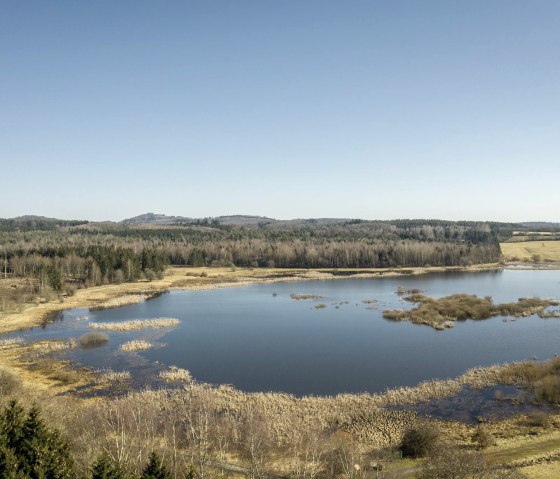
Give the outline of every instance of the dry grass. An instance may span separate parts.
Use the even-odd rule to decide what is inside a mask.
[[[179,368],[175,366],[171,366],[168,370],[159,372],[159,377],[168,382],[188,382],[192,381],[192,377],[189,371],[184,369]]]
[[[152,344],[145,340],[133,340],[123,344],[120,346],[120,350],[127,352],[137,351],[140,350],[146,350],[151,348]]]
[[[108,309],[120,307],[133,304],[137,304],[146,300],[148,296],[144,294],[129,294],[126,295],[110,299],[95,306],[90,309],[95,310]]]
[[[525,242],[501,243],[500,245],[504,258],[509,261],[525,261],[529,262],[534,261],[541,262],[560,262],[560,241],[523,241]]]
[[[24,343],[23,339],[19,337],[13,337],[15,338],[0,339],[0,348],[4,348],[18,346]]]
[[[149,320],[135,320],[119,322],[94,323],[90,325],[91,329],[99,330],[120,331],[128,331],[139,330],[147,328],[163,328],[175,326],[179,324],[179,320],[174,318],[157,318]]]
[[[526,475],[530,479],[556,479],[560,478],[560,462],[547,462],[549,463],[544,463],[526,467],[520,469],[520,471]]]
[[[99,370],[95,371],[97,375],[95,380],[99,383],[104,384],[118,382],[122,382],[130,380],[131,376],[130,372],[126,371],[117,372],[110,369],[106,369],[104,370]]]
[[[56,352],[65,350],[74,349],[82,342],[74,339],[67,340],[58,340],[42,341],[32,344],[31,347],[36,351],[42,354],[47,354],[52,352]]]

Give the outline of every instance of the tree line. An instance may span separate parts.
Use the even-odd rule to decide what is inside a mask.
[[[508,225],[499,223],[458,223],[428,220],[404,220],[385,222],[355,220],[332,224],[307,220],[302,223],[285,222],[251,226],[219,225],[210,221],[211,226],[190,225],[162,227],[129,226],[74,222],[55,224],[47,221],[25,222],[25,228],[8,228],[10,220],[3,220],[8,231],[0,231],[0,264],[2,276],[36,278],[40,288],[48,287],[57,292],[63,291],[66,285],[85,286],[136,281],[143,278],[152,279],[162,275],[167,265],[299,268],[375,268],[437,266],[467,266],[473,264],[496,262],[500,258],[499,239],[510,230]]]

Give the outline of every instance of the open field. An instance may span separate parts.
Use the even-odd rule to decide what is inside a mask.
[[[560,262],[560,241],[522,241],[524,242],[501,243],[500,246],[504,257],[506,261],[526,261],[549,262]]]

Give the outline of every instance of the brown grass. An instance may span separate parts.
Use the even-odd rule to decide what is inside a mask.
[[[539,262],[560,262],[560,241],[525,241],[523,242],[501,243],[500,245],[504,258],[508,261],[523,261],[530,262],[534,261]]]
[[[192,381],[192,376],[188,370],[179,368],[175,366],[171,366],[168,370],[159,372],[159,377],[163,379],[168,382],[188,382]]]
[[[99,330],[120,331],[128,331],[139,330],[149,328],[163,328],[175,326],[179,324],[179,320],[174,318],[156,318],[149,320],[134,320],[119,322],[110,322],[92,323],[90,326],[91,329]]]

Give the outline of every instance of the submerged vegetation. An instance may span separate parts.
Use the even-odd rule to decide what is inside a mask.
[[[457,294],[441,298],[433,298],[420,294],[413,294],[403,299],[413,303],[419,303],[418,307],[408,310],[387,310],[382,313],[384,318],[398,321],[405,320],[417,324],[429,325],[437,329],[442,329],[454,326],[453,321],[470,319],[481,320],[496,316],[503,316],[526,317],[536,313],[542,317],[551,317],[555,314],[546,311],[547,307],[560,305],[560,301],[535,298],[521,298],[516,302],[500,304],[495,304],[490,296],[481,298],[475,295]]]
[[[107,344],[109,340],[109,338],[106,334],[102,333],[86,333],[79,338],[79,342],[82,347],[92,347],[101,346]]]
[[[324,297],[323,296],[316,294],[307,294],[297,293],[293,293],[289,296],[294,300],[310,300],[321,299]]]

